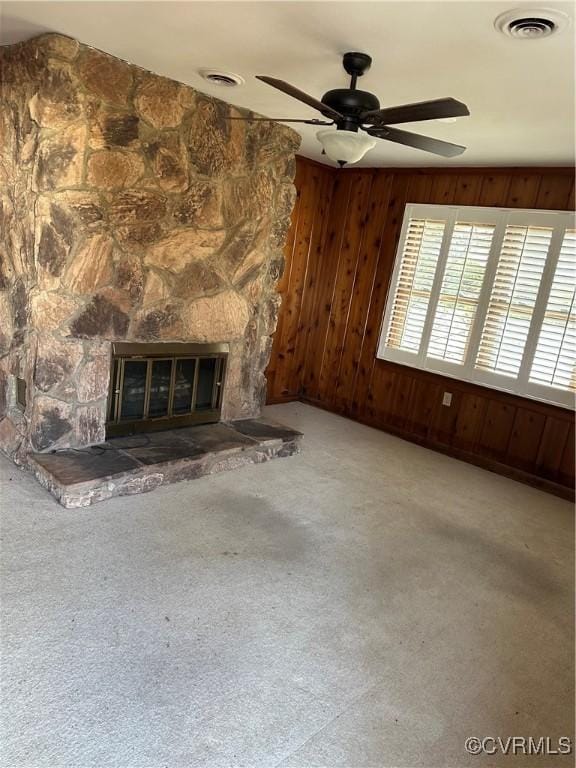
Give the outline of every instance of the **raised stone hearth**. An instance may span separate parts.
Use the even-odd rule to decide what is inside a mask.
[[[102,444],[83,449],[45,454],[34,454],[29,459],[30,466],[37,478],[65,508],[84,507],[112,497],[147,492],[166,484],[193,479],[250,464],[261,463],[277,457],[289,456],[300,451],[301,433],[265,419],[255,419],[235,422],[188,427],[182,429],[111,439]]]

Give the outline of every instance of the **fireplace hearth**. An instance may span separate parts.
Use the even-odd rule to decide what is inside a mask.
[[[118,437],[88,448],[32,455],[29,466],[40,483],[50,491],[63,506],[71,508],[85,507],[113,497],[147,492],[163,485],[188,480],[296,454],[300,452],[302,435],[298,431],[264,418],[225,423],[197,425],[180,429],[139,434],[133,437]]]

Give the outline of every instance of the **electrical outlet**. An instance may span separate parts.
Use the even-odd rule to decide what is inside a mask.
[[[443,405],[448,407],[451,406],[452,398],[452,393],[448,392],[444,392],[442,403]]]

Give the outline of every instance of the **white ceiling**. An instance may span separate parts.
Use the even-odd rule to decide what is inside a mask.
[[[494,31],[494,17],[514,7],[537,8],[541,5],[513,0],[506,2],[411,2],[326,2],[4,2],[0,4],[0,43],[14,43],[48,30],[63,33],[148,69],[257,112],[274,117],[320,117],[316,112],[253,78],[260,73],[283,79],[319,98],[328,89],[347,86],[347,78],[341,66],[341,55],[348,50],[367,51],[374,59],[372,68],[358,85],[377,94],[383,107],[447,96],[466,102],[472,115],[449,124],[436,121],[398,126],[468,146],[466,154],[450,160],[383,141],[359,163],[365,166],[496,165],[561,165],[574,163],[574,27],[549,38],[530,42],[510,39]],[[246,79],[246,84],[234,90],[208,84],[196,72],[205,67],[236,72]],[[322,160],[314,126],[298,126],[303,137],[302,154]],[[573,3],[543,1],[542,5],[574,16]]]

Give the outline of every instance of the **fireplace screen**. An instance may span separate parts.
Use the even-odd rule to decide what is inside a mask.
[[[224,344],[188,344],[180,343],[158,344],[137,344],[113,343],[107,431],[108,436],[131,434],[137,432],[166,429],[198,423],[207,423],[219,421],[228,346]]]

